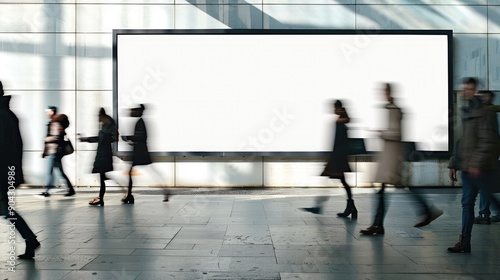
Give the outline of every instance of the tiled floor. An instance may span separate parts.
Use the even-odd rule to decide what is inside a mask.
[[[461,225],[460,189],[428,190],[428,197],[446,213],[427,227],[413,228],[417,219],[410,197],[400,190],[390,190],[390,206],[385,225],[386,233],[382,236],[361,236],[358,231],[371,225],[374,189],[354,189],[356,205],[360,213],[357,221],[335,217],[346,206],[344,189],[323,189],[235,190],[205,190],[190,194],[191,190],[177,190],[170,202],[164,203],[160,191],[146,188],[136,189],[136,205],[121,205],[122,190],[111,188],[107,195],[105,208],[88,206],[86,202],[96,195],[98,189],[80,188],[76,196],[68,199],[57,193],[48,198],[34,197],[41,189],[19,189],[16,199],[16,207],[37,234],[42,245],[33,261],[18,260],[13,272],[7,272],[8,249],[7,242],[9,232],[6,222],[0,229],[0,252],[4,252],[0,257],[4,270],[0,275],[1,279],[184,279],[246,279],[305,279],[309,280],[330,279],[500,279],[500,224],[474,225],[471,254],[448,254],[446,248],[456,243]],[[304,212],[298,208],[312,206],[315,194],[331,194],[325,214],[317,215]],[[17,235],[17,254],[24,252],[23,240]]]

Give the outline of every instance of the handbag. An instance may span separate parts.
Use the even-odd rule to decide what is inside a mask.
[[[363,138],[349,138],[348,141],[348,155],[363,155],[368,153],[366,150],[366,149]]]
[[[66,138],[65,138],[63,142],[63,146],[62,153],[63,151],[63,156],[72,154],[74,152],[74,148],[70,140]]]

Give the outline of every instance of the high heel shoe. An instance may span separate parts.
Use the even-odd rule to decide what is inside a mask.
[[[386,233],[385,232],[383,226],[379,226],[373,225],[364,230],[361,230],[360,233],[364,235],[382,234]]]
[[[358,212],[354,204],[354,202],[352,199],[348,199],[350,200],[347,200],[347,204],[346,208],[343,213],[337,213],[337,216],[342,217],[348,217],[349,215],[353,215],[350,217],[353,219],[357,219],[358,215]]]
[[[126,204],[134,204],[135,199],[134,199],[133,195],[126,195],[121,201]]]
[[[104,201],[99,198],[94,198],[93,200],[89,201],[89,205],[97,206],[96,205],[104,206]]]

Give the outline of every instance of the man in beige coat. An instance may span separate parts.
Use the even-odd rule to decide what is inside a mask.
[[[378,194],[378,205],[372,226],[359,232],[365,235],[384,234],[383,224],[386,211],[385,200],[384,195],[386,184],[401,186],[402,180],[401,168],[403,163],[404,153],[402,141],[402,121],[403,115],[402,111],[394,102],[391,89],[391,84],[387,83],[384,86],[384,92],[387,103],[384,108],[388,111],[388,128],[380,133],[384,146],[378,157],[378,168],[374,182],[381,183],[382,187]],[[421,215],[425,218],[421,221],[413,226],[420,227],[427,225],[434,220],[443,214],[443,211],[438,209],[431,205],[420,195],[414,192],[411,192],[419,206]]]

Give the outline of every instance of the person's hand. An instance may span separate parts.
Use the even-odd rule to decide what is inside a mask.
[[[471,177],[475,177],[476,178],[481,176],[481,173],[479,168],[475,167],[469,167],[468,170],[467,170]]]
[[[453,181],[457,181],[456,173],[456,169],[449,169],[449,178]]]

